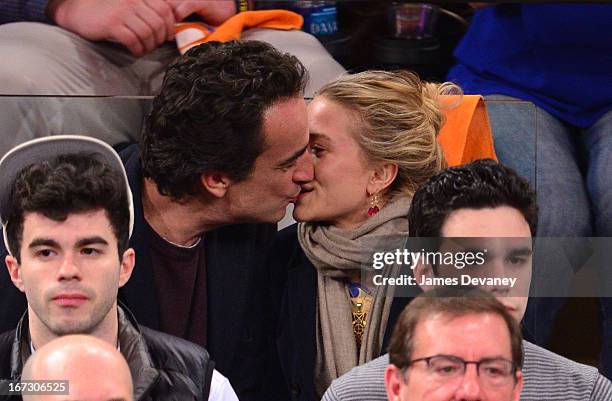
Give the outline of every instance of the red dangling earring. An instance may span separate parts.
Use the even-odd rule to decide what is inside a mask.
[[[370,206],[367,213],[369,217],[371,217],[379,212],[378,201],[378,194],[373,194],[370,200]]]

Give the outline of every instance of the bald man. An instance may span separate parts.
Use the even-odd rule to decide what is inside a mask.
[[[69,396],[63,395],[23,395],[23,401],[133,401],[132,380],[129,368],[126,361],[117,348],[106,342],[92,336],[82,335],[68,335],[53,340],[34,352],[25,365],[22,375],[22,380],[68,380]]]

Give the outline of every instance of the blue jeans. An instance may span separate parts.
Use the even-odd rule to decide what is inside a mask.
[[[591,127],[583,129],[568,125],[532,103],[499,95],[487,96],[487,107],[499,160],[527,178],[535,187],[540,208],[537,235],[543,237],[565,237],[612,236],[612,110],[604,115]],[[523,322],[533,341],[541,345],[545,343],[552,329],[556,312],[563,303],[563,297],[532,298]],[[602,367],[604,374],[612,378],[612,298],[601,298],[603,333]],[[558,254],[558,261],[553,264],[558,274],[567,274],[581,264],[580,255],[574,255],[568,250]],[[538,272],[534,272],[534,282],[538,282]]]
[[[612,242],[612,112],[608,112],[591,127],[585,131],[583,137],[589,160],[586,178],[587,188],[592,204],[594,219],[594,226],[595,235],[609,238],[609,242]],[[601,361],[603,374],[612,379],[612,297],[600,298],[602,322],[602,335],[603,339]]]

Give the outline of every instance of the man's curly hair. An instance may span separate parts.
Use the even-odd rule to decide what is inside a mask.
[[[247,178],[253,168],[255,159],[264,151],[263,116],[266,110],[278,101],[297,96],[302,96],[308,77],[305,68],[295,56],[281,53],[268,44],[257,41],[232,41],[223,43],[215,42],[202,44],[191,49],[172,63],[167,70],[160,94],[154,99],[152,109],[146,121],[141,144],[141,158],[144,176],[153,180],[161,194],[177,199],[196,193],[201,174],[206,171],[223,172],[238,181]]]
[[[445,220],[453,211],[464,208],[476,209],[508,206],[516,209],[522,214],[529,226],[532,236],[536,235],[538,216],[538,210],[535,193],[526,179],[522,178],[512,169],[489,159],[484,159],[462,166],[449,168],[431,177],[414,195],[408,215],[409,225],[409,236],[414,237],[441,237],[440,232]]]
[[[76,153],[58,156],[51,160],[33,164],[21,171],[12,186],[9,212],[6,217],[7,225],[7,241],[12,254],[20,262],[20,255],[24,221],[26,213],[40,213],[50,219],[57,221],[65,221],[69,214],[86,212],[101,209],[105,210],[111,226],[118,241],[118,251],[120,260],[128,246],[130,217],[127,191],[124,177],[96,158],[95,154],[83,153]]]

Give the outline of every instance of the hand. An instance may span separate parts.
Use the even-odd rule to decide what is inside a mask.
[[[181,21],[190,15],[194,13],[198,14],[206,22],[212,25],[219,25],[230,17],[236,13],[236,6],[234,0],[166,0],[172,6],[176,20]]]
[[[47,10],[49,16],[58,26],[73,32],[87,40],[98,41],[103,40],[121,43],[129,49],[135,56],[140,56],[153,50],[166,41],[174,38],[174,25],[176,21],[172,8],[165,0],[50,0]]]

